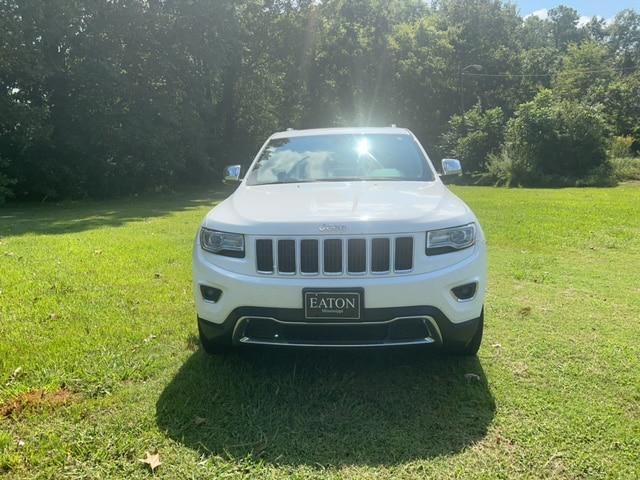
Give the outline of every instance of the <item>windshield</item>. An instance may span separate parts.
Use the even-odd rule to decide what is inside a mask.
[[[380,181],[388,180],[405,181],[434,181],[433,174],[417,144],[410,135],[384,134],[335,134],[292,137],[271,140],[263,151],[247,178],[247,185],[331,181],[373,180]]]

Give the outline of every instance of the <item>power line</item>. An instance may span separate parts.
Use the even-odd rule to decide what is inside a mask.
[[[551,77],[557,74],[556,73],[536,74],[521,74],[501,73],[497,74],[481,73],[468,73],[464,72],[460,75],[466,76],[481,77]],[[589,70],[577,70],[576,73],[581,73],[585,74],[592,73],[600,73],[610,71],[618,72],[619,71],[631,71],[636,69],[638,67],[632,66],[633,67],[611,68],[607,69]]]

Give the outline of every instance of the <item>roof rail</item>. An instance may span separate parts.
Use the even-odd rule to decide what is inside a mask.
[[[391,128],[397,128],[397,126],[394,122],[394,124],[391,124]]]

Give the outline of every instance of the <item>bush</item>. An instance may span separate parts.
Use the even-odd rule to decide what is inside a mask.
[[[4,175],[0,174],[0,205],[4,204],[6,199],[13,196],[13,192],[10,187],[14,182],[10,179]]]
[[[509,156],[504,149],[497,154],[491,154],[487,163],[486,173],[482,175],[484,178],[489,179],[497,186],[515,186],[525,184],[530,175],[529,170],[525,164]]]
[[[476,184],[492,184],[496,186],[534,186],[551,188],[568,186],[585,187],[598,187],[613,186],[617,183],[617,179],[612,173],[611,165],[604,164],[591,170],[587,175],[579,178],[554,174],[532,173],[525,164],[511,157],[503,150],[499,154],[491,155],[487,165],[487,171],[479,176],[480,180]]]
[[[470,172],[476,172],[485,170],[489,155],[498,152],[503,141],[505,120],[502,109],[498,107],[483,112],[478,104],[463,115],[453,115],[449,122],[447,131],[442,135],[441,148],[448,155],[452,155],[461,160],[465,171]]]
[[[0,205],[4,203],[6,199],[13,196],[13,191],[11,187],[15,184],[15,180],[11,179],[5,174],[0,171]],[[8,165],[8,162],[4,161],[0,156],[0,169]]]
[[[610,139],[609,144],[608,154],[610,158],[617,158],[630,157],[635,139],[631,136],[615,136]]]
[[[628,157],[626,158],[612,158],[610,162],[613,172],[613,177],[618,181],[640,181],[640,158],[634,158]]]
[[[542,91],[532,101],[520,105],[514,117],[508,122],[503,149],[499,157],[492,157],[488,167],[489,171],[493,172],[497,181],[512,185],[526,185],[549,186],[575,185],[586,181],[590,184],[609,184],[611,175],[605,149],[605,125],[603,120],[595,110],[578,103],[554,98],[550,91]]]

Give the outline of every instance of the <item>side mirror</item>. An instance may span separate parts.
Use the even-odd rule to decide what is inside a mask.
[[[446,158],[447,159],[442,159],[442,175],[446,176],[451,175],[462,175],[462,168],[459,160]]]
[[[226,184],[232,183],[236,183],[240,181],[241,165],[232,165],[224,168],[223,178],[222,182]]]

